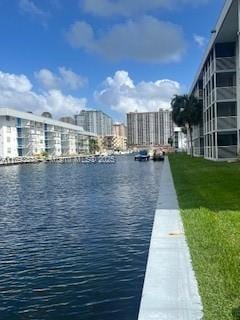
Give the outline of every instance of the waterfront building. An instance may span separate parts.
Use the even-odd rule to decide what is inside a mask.
[[[203,125],[194,129],[194,154],[198,153],[198,149],[200,146],[200,152],[206,159],[217,160],[229,160],[237,158],[240,150],[240,138],[239,134],[240,130],[240,54],[240,1],[236,0],[227,0],[224,6],[215,28],[212,32],[212,36],[192,86],[190,93],[203,100]]]
[[[127,138],[123,136],[109,135],[111,136],[107,136],[103,137],[103,146],[104,146],[106,150],[119,151],[126,151],[127,149]]]
[[[66,117],[61,117],[59,120],[59,121],[71,124],[75,125],[75,121],[72,117],[68,116],[64,116]]]
[[[113,126],[113,135],[116,136],[127,137],[127,128],[125,124],[121,123],[114,123]]]
[[[172,112],[169,110],[165,110],[161,109],[156,112],[132,112],[127,114],[127,138],[129,147],[139,147],[144,146],[148,147],[155,146],[164,146],[168,145],[168,139],[172,136],[173,130]]]
[[[113,123],[112,118],[105,113],[101,111],[95,110],[83,110],[77,115],[75,115],[75,124],[82,127],[86,131],[95,133],[97,135],[101,136],[112,135],[112,129]]]
[[[36,115],[7,108],[0,108],[0,158],[14,158],[20,156],[30,156],[41,155],[42,153],[46,153],[51,156],[71,155],[88,152],[89,148],[89,139],[96,136],[95,134],[84,131],[84,129],[78,126],[55,120],[50,117]]]
[[[175,150],[180,151],[186,151],[187,149],[187,138],[186,134],[182,131],[182,128],[178,127],[174,127],[172,138],[172,146]]]

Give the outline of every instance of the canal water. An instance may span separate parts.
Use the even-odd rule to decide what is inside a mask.
[[[5,167],[0,167],[0,319],[9,320],[136,320],[140,303],[155,208],[159,190],[159,181],[162,163],[146,162],[135,162],[131,156],[119,157],[116,164],[40,164]]]

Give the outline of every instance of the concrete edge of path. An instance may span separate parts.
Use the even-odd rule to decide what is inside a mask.
[[[154,221],[151,240],[142,296],[138,320],[199,320],[203,318],[203,309],[196,279],[192,266],[190,253],[185,236],[177,198],[168,158],[166,157],[162,170],[160,181],[160,190]]]

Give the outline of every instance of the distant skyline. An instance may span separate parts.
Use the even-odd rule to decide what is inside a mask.
[[[225,0],[222,0],[108,0],[0,0],[0,39],[1,43],[0,60],[0,106],[9,107],[38,114],[44,111],[52,112],[54,118],[79,113],[81,109],[100,109],[111,116],[116,121],[125,121],[125,113],[133,111],[155,111],[161,108],[168,108],[171,97],[175,94],[188,92],[201,60],[211,34]]]

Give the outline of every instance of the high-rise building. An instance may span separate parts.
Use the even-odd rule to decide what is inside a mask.
[[[113,123],[112,118],[103,112],[102,111],[94,110],[83,110],[77,115],[75,115],[75,124],[79,126],[83,127],[83,129],[89,132],[92,132],[100,136],[112,135],[112,127]]]
[[[190,93],[203,101],[203,125],[199,127],[194,128],[193,135],[193,151],[194,155],[202,154],[205,158],[215,160],[228,160],[237,158],[240,150],[240,80],[239,72],[240,56],[240,31],[240,0],[226,0],[222,11],[215,28],[212,32],[212,36],[192,86]]]
[[[168,145],[168,139],[172,136],[173,130],[172,112],[169,110],[164,110],[161,109],[157,112],[146,112],[142,113],[136,112],[132,112],[127,114],[127,129],[128,145],[129,147],[140,146],[161,146]]]
[[[114,123],[113,126],[113,135],[115,136],[126,137],[127,135],[127,126],[126,128],[125,124],[121,123]]]

